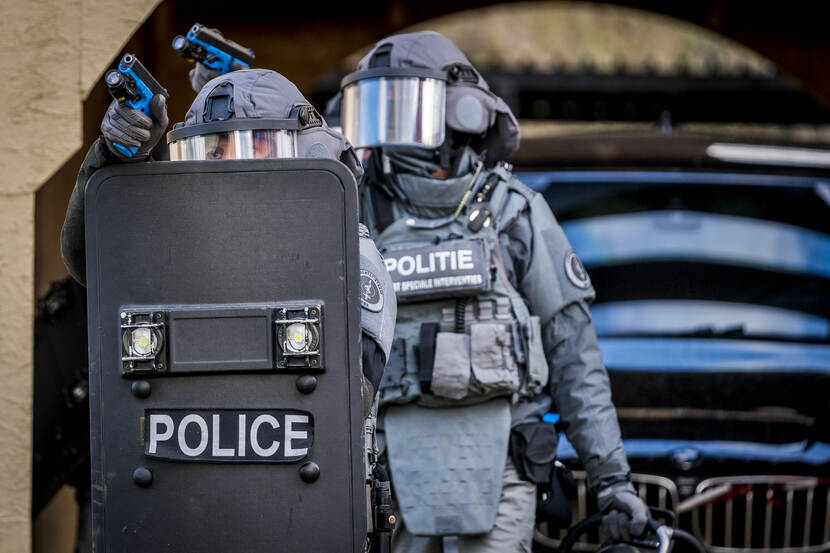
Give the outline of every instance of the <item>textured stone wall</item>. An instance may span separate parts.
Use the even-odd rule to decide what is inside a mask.
[[[35,2],[0,0],[0,69],[4,99],[0,117],[0,283],[0,449],[0,553],[27,553],[31,548],[30,521],[32,369],[34,296],[34,192],[81,147],[82,102],[91,87],[131,35],[161,0],[138,0],[128,3],[105,0],[39,0]]]
[[[34,194],[23,192],[14,194],[0,193],[0,383],[0,498],[0,550],[5,553],[29,551],[31,444],[31,411],[33,283],[34,231],[33,227],[34,207]]]

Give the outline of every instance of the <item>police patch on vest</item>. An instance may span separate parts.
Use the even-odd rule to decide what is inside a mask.
[[[394,292],[399,299],[418,299],[433,296],[451,295],[456,293],[488,290],[490,286],[489,271],[489,261],[485,253],[485,244],[481,239],[455,240],[436,244],[388,249],[384,251],[384,262],[393,282]]]
[[[384,302],[383,290],[379,280],[374,274],[367,270],[363,269],[360,272],[360,301],[363,308],[373,312],[381,312]]]
[[[564,266],[566,274],[571,283],[575,286],[582,289],[586,289],[591,286],[590,279],[581,261],[575,252],[571,250],[566,254]]]

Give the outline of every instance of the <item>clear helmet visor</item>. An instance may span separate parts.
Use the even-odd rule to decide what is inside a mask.
[[[356,149],[382,145],[409,145],[435,148],[444,142],[445,125],[446,81],[438,78],[407,76],[378,76],[352,81],[344,86],[342,92],[341,122],[344,135]]]
[[[193,161],[231,159],[256,159],[289,158],[297,157],[297,131],[290,129],[249,129],[245,130],[232,130],[185,137],[169,142],[170,161]]]

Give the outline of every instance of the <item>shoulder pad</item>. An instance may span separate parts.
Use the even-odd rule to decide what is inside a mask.
[[[377,249],[375,244],[368,236],[368,230],[361,224],[359,244],[360,248],[360,284],[361,326],[363,333],[369,336],[378,344],[384,355],[384,362],[388,359],[393,337],[397,311],[397,305],[391,278],[386,269],[383,259]]]
[[[520,285],[533,313],[539,316],[543,325],[568,304],[579,301],[591,302],[596,295],[587,272],[569,242],[542,195],[537,194],[530,204],[530,221],[533,234],[533,240],[530,265]]]

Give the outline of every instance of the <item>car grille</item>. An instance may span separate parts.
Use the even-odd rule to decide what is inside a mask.
[[[680,505],[691,511],[693,531],[712,553],[735,553],[743,551],[760,550],[776,553],[812,553],[830,550],[830,478],[786,476],[744,476],[712,478],[702,481],[697,487],[695,496]]]
[[[783,476],[739,476],[712,478],[699,483],[693,496],[680,503],[676,485],[670,478],[644,474],[632,474],[632,481],[639,494],[648,504],[672,511],[686,529],[692,531],[711,553],[745,553],[755,551],[775,553],[814,553],[830,551],[830,478]],[[577,495],[572,501],[573,524],[595,513],[597,509],[594,498],[588,493],[586,474],[582,471],[573,471],[577,484]],[[600,530],[585,534],[573,548],[578,551],[594,551],[606,540]],[[562,530],[555,536],[550,536],[543,522],[536,528],[535,541],[548,548],[556,549],[566,532]]]
[[[631,480],[640,497],[649,505],[659,507],[676,513],[679,502],[678,490],[675,484],[671,479],[660,476],[644,474],[631,474]],[[572,501],[572,522],[576,523],[598,512],[594,497],[588,492],[587,477],[585,471],[572,471],[577,484],[577,495]],[[574,546],[575,551],[595,551],[605,540],[604,534],[599,530],[586,532]],[[535,540],[542,545],[553,549],[557,548],[566,531],[562,529],[557,536],[550,536],[545,523],[541,523],[536,529]]]

